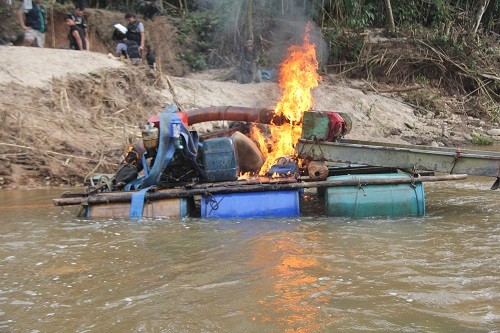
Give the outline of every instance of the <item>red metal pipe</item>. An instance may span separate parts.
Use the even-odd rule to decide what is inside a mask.
[[[188,124],[191,125],[203,122],[212,121],[236,121],[258,123],[267,124],[282,125],[288,121],[287,117],[274,115],[274,110],[262,108],[258,108],[235,106],[212,106],[203,108],[193,109],[187,111]],[[352,125],[352,121],[348,114],[329,111],[323,111],[327,113],[334,113],[338,115],[335,121],[332,121],[332,127],[336,124],[337,127],[341,126],[341,133],[337,128],[337,132],[331,140],[333,141],[342,136],[350,132]]]
[[[202,108],[187,110],[188,124],[191,125],[208,121],[237,121],[269,124],[282,125],[286,120],[286,118],[282,116],[277,116],[274,114],[274,110],[262,108],[257,108],[233,106],[214,106]]]

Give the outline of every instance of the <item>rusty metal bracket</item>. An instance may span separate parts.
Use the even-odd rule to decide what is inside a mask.
[[[319,160],[326,160],[324,153],[321,148],[320,141],[317,137],[313,137],[315,138],[309,139],[313,141],[313,144],[311,145],[304,158],[305,159],[306,159],[313,156],[309,154],[311,153],[310,152],[314,150],[315,146],[316,147],[318,148],[320,152],[319,156]],[[303,145],[300,151],[298,151],[297,156],[302,156],[304,147]],[[312,157],[311,160],[313,160]]]
[[[450,174],[452,174],[455,167],[457,163],[461,156],[461,150],[459,147],[457,150],[456,148],[455,155],[453,160],[453,164],[451,169]]]
[[[363,186],[364,185],[360,183],[356,186],[357,190],[362,190],[363,192],[363,196],[365,196],[366,198],[367,195]]]

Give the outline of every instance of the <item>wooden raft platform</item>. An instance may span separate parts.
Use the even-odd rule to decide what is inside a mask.
[[[300,181],[294,178],[279,178],[259,177],[229,182],[205,183],[180,188],[160,189],[153,187],[145,194],[145,201],[151,201],[175,198],[186,198],[208,194],[235,193],[276,191],[281,191],[314,188],[323,188],[341,186],[356,186],[411,183],[445,181],[466,179],[467,174],[454,174],[452,175],[422,176],[411,178],[405,177],[389,179],[374,179],[367,182],[361,182],[355,178],[351,180],[313,181]],[[138,191],[129,191],[125,192],[104,192],[92,195],[85,195],[57,198],[52,200],[55,206],[83,205],[91,205],[115,203],[124,203],[131,202],[132,195]]]

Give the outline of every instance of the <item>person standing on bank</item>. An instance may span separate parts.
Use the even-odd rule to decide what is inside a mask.
[[[75,6],[74,18],[75,16],[75,24],[81,28],[84,32],[85,37],[86,49],[88,52],[90,49],[89,36],[88,32],[86,18],[85,20],[84,13],[85,7],[83,3],[80,3]]]
[[[126,36],[128,40],[135,41],[139,47],[139,51],[142,58],[142,51],[145,45],[145,31],[143,23],[137,20],[135,15],[130,13],[126,13],[125,18],[128,22]]]
[[[65,22],[67,26],[69,26],[70,30],[68,36],[70,43],[70,49],[83,51],[87,50],[86,45],[86,41],[84,32],[82,28],[76,25],[75,20],[76,20],[74,16],[69,13],[65,18]]]
[[[22,28],[24,31],[24,45],[27,46],[45,47],[45,33],[47,29],[47,14],[41,0],[24,0],[20,10],[18,12],[18,19]]]
[[[149,19],[153,21],[154,21],[154,18],[155,14],[161,14],[161,11],[157,4],[156,0],[143,0],[140,6],[141,13],[144,15],[144,20],[146,21]]]
[[[247,40],[244,46],[240,67],[240,83],[247,84],[247,83],[256,82],[256,83],[260,82],[260,78],[257,74],[257,64],[258,56],[254,46],[253,40]]]

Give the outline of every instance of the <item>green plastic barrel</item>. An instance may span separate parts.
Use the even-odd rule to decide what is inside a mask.
[[[363,218],[364,217],[390,217],[413,216],[423,216],[425,213],[425,197],[423,183],[379,184],[368,184],[373,180],[382,180],[395,181],[412,179],[408,174],[389,173],[387,174],[367,174],[334,176],[328,177],[327,181],[340,180],[352,180],[362,185],[327,187],[325,199],[326,201],[326,216]]]

